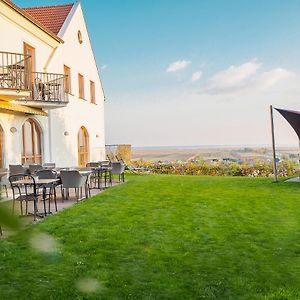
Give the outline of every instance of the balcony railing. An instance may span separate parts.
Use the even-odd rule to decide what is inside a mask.
[[[0,52],[0,89],[23,90],[31,90],[30,84],[28,71],[27,73],[26,69],[30,61],[30,57],[31,56],[17,53],[5,52]]]
[[[27,102],[31,105],[42,106],[55,106],[59,107],[66,104],[68,101],[68,96],[65,92],[65,88],[64,86],[66,79],[66,75],[59,74],[36,72],[31,72],[31,63],[30,55],[25,55],[20,53],[4,52],[0,52],[0,95],[3,99],[23,101]]]
[[[32,74],[33,78],[32,97],[31,101],[44,101],[50,103],[59,103],[63,104],[68,102],[68,97],[65,91],[64,84],[66,79],[66,75],[60,74],[48,73],[34,72]]]

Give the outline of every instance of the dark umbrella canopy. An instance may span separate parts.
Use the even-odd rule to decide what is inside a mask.
[[[299,141],[300,139],[300,112],[297,111],[287,110],[275,108],[287,121],[292,127],[296,133],[298,137]]]

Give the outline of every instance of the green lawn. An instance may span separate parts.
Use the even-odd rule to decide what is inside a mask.
[[[284,183],[274,184],[271,179],[216,177],[192,177],[146,175],[144,176],[131,176],[126,184],[108,190],[98,196],[81,203],[30,228],[24,232],[0,242],[0,299],[221,299],[300,299],[300,183]],[[32,249],[29,242],[40,232],[47,233],[57,240],[56,251],[46,254]],[[84,288],[91,288],[91,293],[84,292]]]

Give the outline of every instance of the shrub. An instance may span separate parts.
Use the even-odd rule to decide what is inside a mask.
[[[273,163],[262,161],[257,161],[253,164],[240,164],[233,162],[220,162],[208,163],[203,161],[197,162],[191,162],[181,163],[177,162],[163,163],[153,163],[142,160],[132,162],[133,165],[137,167],[143,167],[149,169],[152,173],[157,174],[191,175],[199,175],[222,176],[240,176],[263,177],[270,177],[274,176],[273,167]],[[294,161],[286,160],[281,162],[277,165],[278,171],[278,175],[282,177],[292,176],[297,174],[299,170],[298,166]]]

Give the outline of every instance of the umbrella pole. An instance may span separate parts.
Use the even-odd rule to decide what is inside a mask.
[[[300,181],[300,138],[298,141],[299,145],[298,154],[298,175]]]
[[[274,177],[274,181],[277,182],[278,182],[277,167],[276,160],[276,156],[275,139],[274,127],[273,112],[273,107],[274,106],[270,105],[270,109],[271,125],[272,141],[273,159],[273,163]]]

